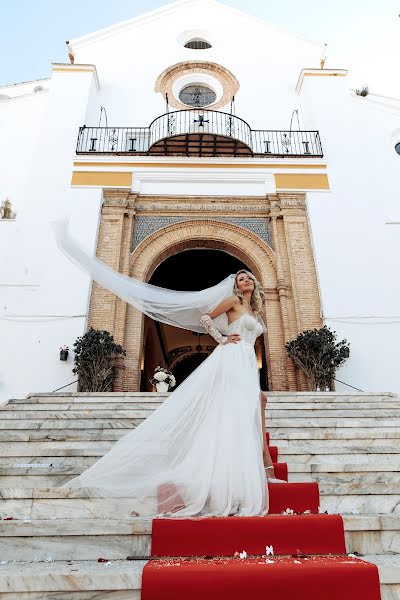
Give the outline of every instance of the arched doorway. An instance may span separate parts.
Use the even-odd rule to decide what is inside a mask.
[[[221,250],[244,262],[258,278],[266,293],[266,303],[263,317],[268,330],[263,335],[270,390],[309,390],[303,373],[287,355],[285,344],[296,337],[299,332],[322,326],[317,276],[307,216],[305,194],[296,192],[269,194],[260,208],[261,200],[244,197],[181,197],[141,197],[125,190],[112,189],[105,190],[96,253],[98,258],[126,275],[148,282],[156,270],[167,258],[190,249],[207,249]],[[142,313],[94,282],[92,288],[88,320],[89,326],[110,331],[117,342],[124,346],[127,356],[118,363],[113,389],[117,391],[137,392],[141,389],[144,357],[145,323]],[[257,233],[259,222],[268,220],[270,233],[269,240]],[[137,239],[133,237],[137,219],[142,225],[148,220],[152,234],[138,228]]]
[[[159,365],[169,368],[173,373],[177,382],[177,386],[197,368],[210,354],[216,346],[215,340],[206,334],[199,334],[152,321],[146,317],[144,324],[144,339],[141,369],[141,391],[151,391],[152,387],[149,382],[155,367]],[[230,274],[244,268],[250,269],[246,263],[225,251],[205,248],[197,248],[180,251],[166,258],[155,270],[148,282],[158,286],[181,291],[194,291],[206,288],[214,285]],[[264,342],[260,337],[256,345],[256,349],[260,372],[260,382],[263,389],[268,389]]]

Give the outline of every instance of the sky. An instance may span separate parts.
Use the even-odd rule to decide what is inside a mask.
[[[252,14],[276,25],[315,41],[328,44],[326,68],[349,68],[349,85],[355,87],[368,86],[371,93],[400,97],[399,53],[400,43],[400,0],[222,0],[225,4]],[[66,40],[75,38],[168,4],[167,0],[0,0],[0,85],[49,77],[51,62],[68,62],[65,45]]]

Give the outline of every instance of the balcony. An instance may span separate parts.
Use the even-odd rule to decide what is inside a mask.
[[[222,112],[202,109],[190,109],[167,113],[157,118],[147,127],[80,127],[76,150],[76,154],[118,155],[176,156],[201,157],[231,156],[240,157],[275,157],[314,158],[324,156],[318,131],[252,130],[246,121],[231,114]]]

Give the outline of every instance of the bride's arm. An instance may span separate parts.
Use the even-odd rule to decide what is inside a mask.
[[[200,318],[200,322],[206,330],[219,344],[224,344],[239,341],[240,337],[236,334],[231,334],[227,336],[223,336],[218,330],[215,326],[212,320],[231,309],[237,301],[237,296],[232,296],[222,302],[210,312],[205,314]]]
[[[236,295],[232,295],[232,296],[226,299],[219,304],[211,311],[207,313],[210,317],[212,319],[216,318],[217,317],[231,309],[234,305],[238,303],[239,301],[238,297]]]

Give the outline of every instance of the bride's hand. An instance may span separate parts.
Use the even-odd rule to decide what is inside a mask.
[[[241,339],[239,334],[234,333],[229,335],[228,334],[228,338],[225,343],[225,344],[232,343],[236,343],[240,342],[240,338]]]

